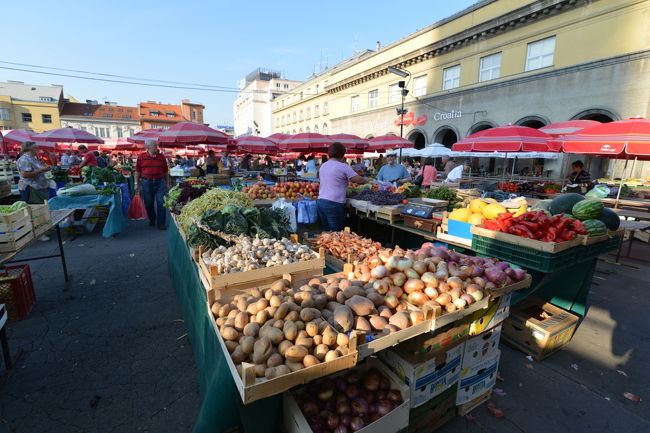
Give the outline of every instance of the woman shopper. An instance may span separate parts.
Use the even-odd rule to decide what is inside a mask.
[[[49,197],[49,181],[44,174],[48,172],[52,169],[37,158],[38,150],[34,141],[27,141],[21,144],[20,156],[16,163],[20,178],[19,181],[19,188],[21,192],[21,200],[31,204],[41,204],[46,203]],[[47,235],[43,235],[38,240],[47,241],[50,239]]]
[[[427,157],[424,161],[422,167],[419,172],[418,177],[422,175],[422,179],[421,186],[424,187],[429,187],[436,181],[437,175],[437,170],[435,167],[433,158]]]
[[[208,155],[205,162],[206,168],[206,174],[216,174],[219,172],[218,165],[218,161],[213,150],[209,150]]]
[[[349,182],[353,182],[359,184],[367,183],[367,179],[357,174],[344,160],[345,148],[342,143],[336,142],[329,146],[328,152],[329,160],[320,166],[319,175],[320,182],[319,195],[317,202],[318,214],[322,231],[339,231],[344,228],[345,212],[345,203],[347,187]]]

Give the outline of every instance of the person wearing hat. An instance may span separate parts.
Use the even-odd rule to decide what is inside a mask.
[[[41,204],[46,203],[49,197],[49,179],[44,175],[52,169],[37,158],[38,150],[34,141],[27,141],[21,144],[20,158],[15,162],[20,176],[19,183],[19,189],[21,192],[21,200],[31,204]],[[38,239],[44,241],[49,240],[49,237],[45,235]]]
[[[384,182],[396,182],[400,184],[411,180],[411,177],[406,168],[401,164],[397,164],[397,159],[395,154],[388,154],[386,157],[387,164],[383,165],[380,169],[377,175],[377,180]]]

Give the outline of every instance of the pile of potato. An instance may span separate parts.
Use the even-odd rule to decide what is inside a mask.
[[[235,365],[240,369],[242,361],[255,364],[256,376],[270,379],[321,363],[331,361],[347,354],[349,350],[349,331],[356,330],[385,335],[424,321],[424,314],[420,310],[409,311],[407,303],[403,301],[389,307],[382,296],[370,284],[338,277],[317,277],[296,289],[291,288],[290,282],[284,279],[276,281],[267,289],[250,289],[248,293],[235,295],[230,302],[216,301],[211,307],[217,326]]]

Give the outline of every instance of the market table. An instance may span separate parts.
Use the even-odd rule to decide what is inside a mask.
[[[622,220],[620,225],[620,229],[623,229],[625,233],[621,238],[618,246],[615,263],[619,263],[621,252],[625,238],[625,234],[629,235],[628,236],[628,248],[627,253],[625,257],[630,257],[633,242],[635,238],[635,232],[645,230],[650,228],[650,221],[634,221]]]
[[[618,206],[625,206],[632,207],[645,208],[646,210],[650,210],[650,200],[642,199],[626,199],[620,198],[618,201]],[[614,206],[617,201],[615,198],[604,198],[600,200],[606,205]]]
[[[107,238],[119,234],[126,225],[126,221],[122,207],[122,203],[121,194],[119,192],[108,196],[96,194],[88,195],[66,196],[57,196],[50,199],[48,203],[51,210],[68,209],[84,209],[93,208],[99,206],[109,206],[109,212],[103,230],[103,237]]]
[[[0,256],[0,265],[11,263],[24,262],[59,257],[61,258],[62,266],[65,282],[69,282],[69,277],[64,252],[62,238],[61,236],[60,223],[71,215],[75,211],[71,209],[63,209],[51,211],[51,221],[48,226],[44,231],[45,233],[55,227],[57,237],[59,250],[58,254],[13,260],[15,256],[37,240],[38,239],[34,238],[13,252],[7,253]]]
[[[206,290],[202,284],[198,271],[176,222],[173,218],[168,227],[168,271],[177,295],[190,342],[195,355],[200,392],[203,398],[193,431],[195,433],[221,432],[242,425],[247,433],[280,431],[282,408],[282,398],[281,394],[251,403],[245,407],[241,400],[225,358],[214,332],[212,315],[207,306]]]
[[[646,211],[633,210],[627,209],[623,209],[619,208],[617,209],[611,209],[615,212],[620,216],[627,218],[632,218],[636,220],[650,220],[650,212]]]

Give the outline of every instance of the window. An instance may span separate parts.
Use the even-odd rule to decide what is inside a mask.
[[[500,73],[501,53],[498,53],[487,56],[480,58],[479,82],[486,81],[496,79],[500,77]]]
[[[129,129],[129,136],[133,136],[135,133],[134,129]]]
[[[123,132],[121,128],[119,126],[117,129],[117,138],[122,138],[123,136]]]
[[[322,129],[322,133],[323,135],[327,135],[328,133],[328,125],[325,123],[324,122]]]
[[[309,133],[310,132],[310,128],[307,126],[305,130],[305,132]]]
[[[306,119],[310,119],[311,117],[311,107],[307,107],[306,112]]]
[[[83,113],[83,116],[92,116],[92,113],[88,111],[87,111]]]
[[[107,118],[112,118],[113,116],[113,114],[111,113],[108,113],[104,114],[104,117]]]
[[[22,122],[32,122],[32,117],[31,113],[22,113],[21,112]]]
[[[170,126],[169,125],[165,125],[161,128],[163,128],[163,130],[165,130],[169,129]]]
[[[527,48],[526,71],[538,69],[554,65],[553,64],[554,50],[557,37],[553,36],[539,41],[529,43]]]
[[[368,108],[373,108],[377,107],[378,103],[378,89],[376,89],[369,92],[368,93]]]
[[[281,87],[281,83],[276,83],[276,88],[280,89],[279,88]]]
[[[297,113],[295,112],[293,112],[293,122],[294,124],[297,120]]]
[[[192,116],[191,114],[192,120],[196,120],[197,116],[197,114],[196,110],[192,110]]]
[[[155,117],[159,116],[160,112],[158,111],[150,111],[150,115]]]
[[[43,114],[41,115],[42,119],[42,123],[52,123],[52,116],[49,114]]]
[[[324,102],[323,105],[323,115],[327,115],[328,113],[328,102]]]
[[[314,117],[318,117],[320,114],[320,107],[317,103],[314,108]]]
[[[314,133],[318,133],[319,131],[318,125],[315,125],[314,128]]]
[[[155,129],[155,128],[159,128],[160,126],[158,124],[152,123],[150,126],[150,128]],[[96,134],[94,135],[97,135],[97,131]],[[98,129],[96,128],[95,128],[96,130]]]
[[[421,76],[417,77],[414,78],[413,91],[413,95],[416,97],[426,95],[427,91],[427,78],[426,74]]]
[[[169,111],[164,114],[168,117],[174,117],[177,115],[174,112],[170,111]]]
[[[358,111],[360,108],[360,99],[358,95],[351,97],[351,111],[354,112]]]
[[[319,84],[316,84],[315,89],[315,93],[318,94],[319,92]]]
[[[299,112],[299,121],[302,121],[303,119],[303,112],[302,108]]]
[[[87,128],[85,126],[81,126],[79,129],[83,131],[87,131]]]
[[[393,84],[389,86],[389,103],[394,103],[399,101],[400,99],[400,89],[398,84]]]
[[[460,65],[455,65],[457,66],[450,67],[443,70],[443,90],[447,90],[452,89],[459,87],[460,79]]]
[[[9,109],[7,108],[0,108],[0,120],[6,120],[4,121],[10,120],[9,115]]]
[[[301,90],[300,95],[300,100],[304,99],[303,98],[303,93]]]

